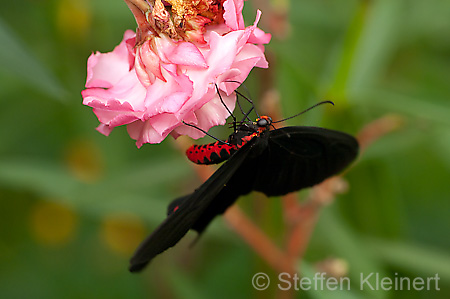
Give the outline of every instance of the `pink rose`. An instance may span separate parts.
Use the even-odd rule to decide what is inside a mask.
[[[135,139],[138,147],[146,143],[160,143],[169,133],[176,138],[180,135],[188,135],[193,138],[199,138],[205,135],[200,130],[184,125],[182,121],[193,124],[206,131],[213,126],[224,124],[229,114],[220,101],[216,91],[216,84],[220,90],[222,98],[231,112],[235,105],[235,95],[233,91],[240,85],[229,81],[243,82],[253,67],[267,68],[268,64],[264,56],[264,44],[268,43],[271,36],[256,27],[262,12],[257,12],[256,21],[252,26],[244,27],[242,14],[243,0],[206,1],[208,12],[215,12],[212,16],[201,11],[196,15],[185,16],[176,14],[180,9],[174,5],[168,8],[162,4],[161,0],[157,0],[154,7],[149,7],[150,15],[129,4],[137,2],[141,5],[148,5],[147,1],[127,1],[138,22],[138,35],[130,30],[125,32],[123,40],[112,52],[92,54],[88,60],[86,87],[82,92],[83,104],[90,106],[100,121],[98,131],[107,136],[115,126],[126,125],[131,138]],[[171,8],[172,20],[166,10]]]

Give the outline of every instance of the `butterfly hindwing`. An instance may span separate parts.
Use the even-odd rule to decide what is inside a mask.
[[[191,194],[179,201],[179,207],[173,212],[156,228],[154,232],[143,241],[138,248],[131,259],[129,270],[134,273],[141,270],[156,256],[169,248],[174,246],[195,224],[213,202],[218,194],[232,177],[246,158],[253,146],[254,142],[248,142],[239,152],[235,154],[216,171],[210,178]]]
[[[269,196],[282,195],[318,184],[327,178],[340,172],[354,160],[358,152],[358,144],[355,138],[343,132],[320,128],[298,126],[300,127],[286,127],[268,132],[268,145],[259,156],[257,163],[250,161],[251,165],[244,165],[240,167],[253,167],[253,190],[262,192]]]

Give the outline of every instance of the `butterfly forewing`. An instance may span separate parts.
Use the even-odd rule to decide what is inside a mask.
[[[258,158],[258,163],[253,162],[254,171],[253,190],[262,192],[269,196],[283,195],[303,188],[312,186],[321,182],[325,179],[340,172],[354,160],[358,152],[358,144],[355,138],[347,134],[340,132],[321,128],[311,127],[286,127],[268,132],[268,145]]]

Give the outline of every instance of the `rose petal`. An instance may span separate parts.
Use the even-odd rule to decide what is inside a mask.
[[[172,114],[164,113],[166,114],[160,114],[150,119],[149,122],[152,126],[155,131],[162,136],[167,136],[173,129],[181,124],[180,120],[179,120]]]
[[[187,42],[179,41],[181,42],[175,42],[171,40],[167,37],[162,37],[160,38],[155,38],[155,44],[158,49],[159,55],[164,62],[169,63],[186,66],[195,66],[203,68],[207,68],[207,65],[205,59],[199,49],[194,44]]]
[[[145,107],[142,99],[145,98],[147,91],[140,83],[137,79],[135,72],[133,70],[123,77],[112,87],[108,89],[94,88],[87,89],[82,91],[83,100],[83,104],[93,107],[98,107],[110,110],[119,110],[125,109],[125,111],[133,110],[134,111],[143,111]]]
[[[249,43],[258,44],[265,44],[269,43],[271,38],[271,34],[265,33],[261,29],[257,28],[257,24],[258,24],[262,14],[261,10],[257,10],[257,13],[254,24],[249,27],[253,27],[253,29],[247,42]]]
[[[102,54],[98,52],[91,54],[88,59],[87,72],[86,88],[94,87],[109,88],[118,82],[122,77],[128,73],[130,67],[129,64],[129,54],[127,48],[126,41],[131,38],[134,38],[135,33],[128,29],[124,34],[124,38],[120,44],[114,48],[112,52]]]
[[[243,6],[244,4],[242,0],[226,0],[223,4],[225,11],[223,15],[226,24],[229,28],[233,30],[237,30],[244,29],[245,27],[243,18],[242,13]]]
[[[160,143],[166,136],[161,135],[156,132],[148,121],[142,122],[144,121],[135,121],[127,126],[127,131],[131,138],[136,140],[136,144],[139,149],[143,144],[148,143]]]
[[[159,80],[165,81],[165,79],[161,72],[161,61],[159,56],[155,54],[151,48],[150,41],[146,41],[140,48],[139,46],[138,52],[136,56],[136,71],[139,79],[144,86],[148,86],[155,81],[155,77],[161,79]]]
[[[193,124],[202,129],[206,131],[210,128],[214,126],[221,125],[225,124],[226,120],[230,115],[228,111],[220,100],[219,96],[216,94],[213,99],[209,101],[199,109],[195,113],[196,122],[192,122],[187,119],[184,120],[188,123]],[[187,135],[192,138],[197,139],[204,136],[204,133],[197,129],[189,126],[184,125],[177,127],[174,131],[179,135]],[[236,95],[232,94],[228,96],[224,94],[221,94],[223,101],[230,111],[233,111],[235,107]]]
[[[101,123],[96,129],[97,131],[106,136],[109,136],[110,132],[111,133],[113,129],[114,128],[107,125]]]

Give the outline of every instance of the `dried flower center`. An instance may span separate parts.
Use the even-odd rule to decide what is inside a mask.
[[[182,39],[204,43],[203,34],[206,30],[204,26],[223,23],[223,4],[224,0],[155,0],[150,17],[155,18],[155,23],[160,32],[158,33],[164,33],[176,40]]]

